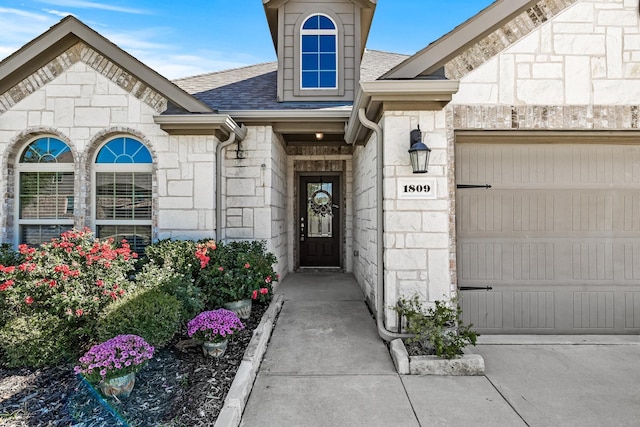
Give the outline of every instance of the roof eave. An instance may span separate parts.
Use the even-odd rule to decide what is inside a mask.
[[[247,129],[239,124],[228,115],[224,114],[200,114],[196,115],[190,114],[179,114],[177,115],[164,115],[154,116],[154,122],[160,126],[162,130],[173,135],[214,135],[221,141],[228,139],[231,134],[235,134],[238,140],[242,140],[246,137]]]
[[[440,110],[450,102],[453,95],[459,90],[459,82],[448,80],[378,80],[370,82],[361,82],[356,97],[350,119],[345,132],[345,141],[350,144],[361,143],[366,143],[371,131],[362,125],[358,117],[358,111],[363,108],[368,119],[377,122],[385,111],[394,110],[404,110],[408,111],[423,110]]]
[[[497,1],[447,34],[440,38],[384,74],[380,79],[401,79],[414,78],[420,75],[429,75],[433,73],[477,41],[508,21],[538,0],[497,0]]]
[[[72,16],[68,16],[41,35],[27,44],[0,63],[0,93],[9,89],[4,86],[16,84],[43,65],[41,61],[60,53],[78,41],[82,41],[132,74],[138,79],[165,97],[173,104],[193,113],[209,113],[214,112],[209,107],[184,91],[164,77],[141,62]]]

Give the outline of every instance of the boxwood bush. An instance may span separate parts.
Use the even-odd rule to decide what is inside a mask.
[[[140,336],[153,346],[164,346],[171,340],[180,327],[182,304],[177,298],[159,289],[140,289],[109,305],[99,316],[96,329],[98,341],[102,342],[121,334],[132,334]]]
[[[10,320],[0,331],[0,347],[4,352],[4,361],[7,367],[13,368],[26,367],[38,368],[48,366],[52,366],[68,358],[73,354],[72,343],[66,329],[64,320],[47,313],[33,313],[29,315],[21,315]]]
[[[177,298],[182,303],[181,320],[185,322],[191,319],[204,310],[204,305],[203,296],[201,290],[195,285],[190,273],[184,273],[160,266],[154,263],[147,263],[136,276],[136,283],[139,288],[148,289],[158,289]]]

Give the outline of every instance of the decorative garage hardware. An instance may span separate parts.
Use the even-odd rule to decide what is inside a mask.
[[[321,189],[314,192],[309,198],[309,206],[313,213],[317,215],[322,217],[329,216],[333,216],[333,208],[337,208],[340,207],[332,203],[332,197],[330,193],[325,190]]]
[[[463,286],[458,288],[461,291],[480,290],[484,290],[489,291],[493,289],[491,286],[480,287],[470,286]]]
[[[416,174],[427,173],[429,158],[432,150],[427,145],[422,142],[422,133],[418,125],[418,128],[411,131],[410,136],[410,147],[409,151],[413,173]]]
[[[480,188],[489,189],[493,187],[489,184],[481,184],[477,185],[471,184],[458,184],[456,187],[459,189],[478,189]]]

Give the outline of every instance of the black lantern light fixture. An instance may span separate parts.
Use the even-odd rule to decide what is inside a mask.
[[[422,134],[418,125],[418,128],[411,131],[410,136],[410,147],[409,151],[413,173],[428,173],[428,166],[430,155],[432,150],[425,144],[422,141]]]

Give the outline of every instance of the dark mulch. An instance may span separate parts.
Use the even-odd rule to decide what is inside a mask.
[[[167,348],[158,350],[154,358],[136,376],[136,384],[129,398],[120,400],[102,397],[92,386],[82,381],[72,373],[72,366],[62,366],[41,370],[16,370],[0,369],[0,426],[75,426],[79,427],[126,426],[211,426],[215,422],[253,333],[266,309],[266,305],[254,304],[250,319],[244,321],[246,328],[233,336],[223,357],[219,359],[205,358],[200,346],[190,345],[185,337]]]

